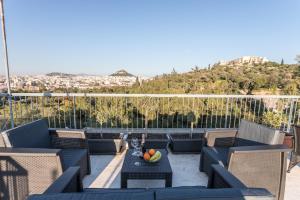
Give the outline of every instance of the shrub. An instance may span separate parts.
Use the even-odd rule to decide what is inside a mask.
[[[275,128],[280,128],[283,121],[283,118],[281,113],[272,111],[268,111],[264,113],[262,117],[262,123],[268,126]]]

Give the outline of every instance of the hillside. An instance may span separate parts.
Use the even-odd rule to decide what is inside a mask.
[[[207,94],[288,94],[293,95],[300,94],[300,65],[294,64],[291,65],[287,64],[282,65],[274,62],[267,62],[262,64],[225,65],[224,64],[220,65],[217,64],[210,68],[202,68],[194,67],[190,72],[184,73],[177,73],[174,71],[169,74],[164,74],[142,82],[141,84],[139,78],[133,86],[123,86],[105,87],[94,89],[75,91],[78,92],[89,92],[112,93],[174,93]],[[111,75],[116,76],[127,74],[121,69],[121,73],[117,72]],[[72,92],[69,89],[68,92]]]
[[[156,77],[152,80],[144,83],[140,86],[137,84],[130,88],[127,88],[127,92],[142,93],[187,93],[210,94],[299,94],[300,84],[300,65],[289,65],[285,64],[281,65],[274,62],[267,62],[267,63],[256,65],[246,65],[232,66],[216,65],[209,69],[200,69],[196,67],[187,73],[180,74],[175,72]]]

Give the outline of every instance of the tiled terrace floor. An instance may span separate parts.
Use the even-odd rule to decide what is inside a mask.
[[[123,160],[125,153],[114,156],[110,155],[96,156],[91,156],[92,174],[84,178],[84,188],[120,188],[120,172],[122,165]],[[168,155],[171,165],[173,172],[173,186],[186,186],[201,185],[206,186],[207,182],[207,176],[203,173],[199,172],[198,168],[200,156],[196,154],[189,154],[175,155],[170,152]],[[287,176],[285,195],[286,200],[300,200],[300,166],[296,166]],[[128,188],[138,188],[142,187],[145,188],[164,187],[164,180],[128,180]]]

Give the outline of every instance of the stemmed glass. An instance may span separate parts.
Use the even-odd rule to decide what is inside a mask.
[[[132,138],[131,142],[131,146],[135,149],[134,150],[132,154],[134,156],[140,156],[140,150],[139,152],[140,146],[138,139],[139,138],[134,138],[136,137]]]
[[[138,138],[135,138],[135,137],[131,139],[131,145],[134,149],[133,154],[132,152],[132,156],[136,156],[139,157],[141,156],[141,148],[139,143]],[[141,164],[141,163],[137,161],[138,162],[133,163],[137,166],[140,166]]]

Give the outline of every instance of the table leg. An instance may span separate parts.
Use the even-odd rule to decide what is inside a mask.
[[[170,175],[166,175],[165,183],[165,187],[172,187],[172,174],[168,174]]]
[[[127,188],[127,175],[126,174],[122,174],[121,172],[121,188]]]

